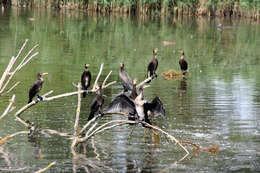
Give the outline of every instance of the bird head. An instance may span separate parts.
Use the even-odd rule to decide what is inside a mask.
[[[85,64],[85,65],[86,70],[89,66],[89,64]]]
[[[37,77],[42,77],[48,74],[48,73],[43,72],[39,72],[37,75]]]
[[[124,68],[124,63],[122,61],[120,64],[120,68]]]
[[[179,52],[184,56],[184,50],[180,50]]]
[[[153,54],[156,55],[157,55],[158,49],[159,48],[154,48],[153,50]]]

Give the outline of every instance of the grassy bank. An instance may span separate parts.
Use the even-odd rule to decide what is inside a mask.
[[[2,0],[2,2],[8,2],[12,1],[11,4],[16,6],[23,7],[49,7],[59,9],[82,9],[102,13],[122,13],[127,14],[150,15],[167,15],[172,14],[180,16],[183,15],[193,15],[200,16],[198,15],[209,16],[222,16],[227,17],[231,16],[236,17],[247,17],[256,19],[260,19],[260,0],[43,0]]]

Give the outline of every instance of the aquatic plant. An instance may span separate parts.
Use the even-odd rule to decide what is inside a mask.
[[[65,0],[51,0],[47,1],[35,0],[12,0],[12,4],[18,6],[23,6],[40,7],[44,6],[47,7],[71,9],[84,9],[96,12],[105,13],[116,12],[129,14],[144,15],[167,15],[171,14],[178,15],[198,15],[221,16],[240,16],[251,17],[256,19],[260,19],[260,14],[259,10],[260,6],[260,0]]]

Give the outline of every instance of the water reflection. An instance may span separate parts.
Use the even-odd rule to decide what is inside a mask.
[[[40,138],[34,137],[28,137],[28,141],[31,145],[31,146],[34,150],[34,158],[40,160],[42,160],[43,157],[42,156],[41,147]]]

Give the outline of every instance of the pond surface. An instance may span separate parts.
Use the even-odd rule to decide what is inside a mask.
[[[132,78],[136,77],[140,83],[145,77],[147,64],[151,60],[153,48],[157,47],[159,51],[159,64],[158,71],[159,77],[151,82],[149,87],[144,90],[145,99],[150,100],[157,96],[163,101],[166,111],[166,117],[157,117],[153,123],[177,138],[187,140],[204,148],[219,144],[219,152],[217,156],[206,152],[202,152],[175,165],[172,164],[186,154],[176,145],[168,141],[162,135],[159,141],[147,132],[142,126],[135,127],[130,137],[133,126],[127,125],[115,128],[96,136],[84,146],[78,157],[73,157],[70,148],[71,140],[57,135],[41,135],[33,140],[29,140],[26,135],[18,135],[0,146],[0,168],[27,168],[21,172],[33,172],[45,167],[54,160],[57,164],[50,168],[50,172],[71,172],[75,170],[79,172],[142,172],[158,172],[164,170],[168,172],[260,172],[260,64],[260,25],[249,20],[229,20],[202,18],[161,19],[157,18],[133,18],[121,16],[96,16],[74,11],[60,12],[42,10],[34,11],[23,9],[6,10],[0,14],[0,75],[4,70],[11,57],[16,55],[26,38],[30,40],[27,50],[39,42],[39,55],[21,70],[15,77],[12,83],[16,81],[22,82],[11,94],[0,97],[0,114],[4,111],[13,93],[16,93],[16,110],[0,121],[0,138],[18,131],[27,130],[22,124],[15,120],[13,114],[28,102],[28,89],[35,80],[38,72],[48,72],[41,94],[54,89],[54,95],[77,90],[71,83],[78,83],[85,63],[89,64],[94,79],[98,73],[100,64],[104,63],[103,79],[109,71],[113,70],[110,80],[118,80],[119,62],[124,62],[128,73]],[[22,117],[35,123],[42,129],[52,129],[72,134],[77,104],[77,96],[72,96],[49,102],[42,102],[23,113]],[[185,81],[180,79],[169,81],[163,78],[162,73],[170,69],[180,71],[178,61],[180,56],[179,49],[185,50],[185,58],[189,63],[189,75]],[[82,100],[80,123],[81,127],[86,123],[89,112],[89,106],[96,95],[93,94]],[[106,105],[123,89],[118,82],[104,91]],[[106,117],[101,120],[101,124],[120,117],[115,115]],[[163,46],[163,41],[175,41],[176,45]],[[219,31],[216,27],[219,23],[223,23],[224,29]],[[188,151],[192,152],[192,148],[188,147]]]

